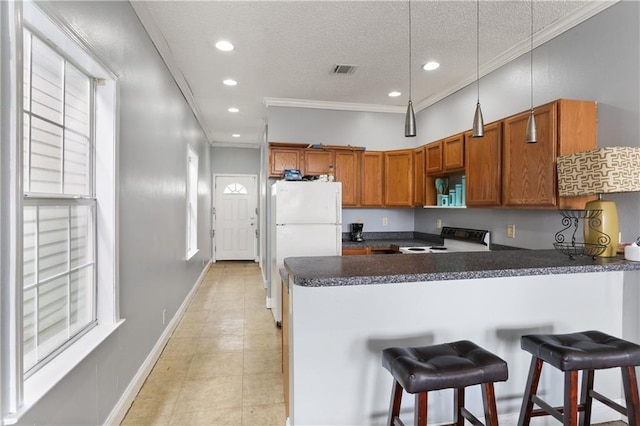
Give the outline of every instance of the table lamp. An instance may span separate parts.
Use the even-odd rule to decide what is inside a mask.
[[[616,205],[613,201],[602,199],[602,194],[640,191],[640,147],[606,147],[600,149],[561,156],[557,158],[558,192],[560,196],[572,196],[597,195],[597,199],[586,203],[585,210],[601,210],[601,214],[584,224],[584,239],[586,244],[602,244],[607,246],[600,256],[605,257],[615,257],[619,243],[619,229]]]

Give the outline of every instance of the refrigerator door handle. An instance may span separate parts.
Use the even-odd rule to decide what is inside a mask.
[[[340,225],[336,225],[336,256],[341,256],[342,254],[342,232],[341,227]]]
[[[339,191],[335,193],[336,203],[335,202],[337,224],[341,225],[342,223],[342,217],[341,219],[342,211],[342,201],[341,192]]]

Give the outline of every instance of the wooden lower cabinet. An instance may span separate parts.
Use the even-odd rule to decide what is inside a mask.
[[[582,209],[588,197],[568,197],[560,199],[557,194],[556,159],[558,155],[591,150],[596,148],[597,124],[597,111],[595,102],[587,101],[560,100],[534,108],[538,139],[537,143],[525,143],[525,136],[529,111],[504,119],[504,142],[502,183],[503,187],[503,206],[508,207]]]
[[[397,248],[389,246],[377,246],[373,247],[350,247],[342,249],[342,255],[359,255],[382,254],[397,254],[400,252]]]
[[[465,133],[465,161],[467,165],[466,170],[466,205],[470,207],[496,207],[501,205],[502,187],[502,121],[484,125],[484,136],[480,138],[471,137],[472,132]]]
[[[369,251],[367,247],[359,247],[357,248],[343,248],[342,251],[342,255],[368,255]]]

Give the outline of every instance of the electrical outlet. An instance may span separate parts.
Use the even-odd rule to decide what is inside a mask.
[[[165,325],[166,323],[166,310],[165,308],[162,312],[162,324]]]
[[[436,227],[437,229],[441,229],[442,227],[442,221],[441,219],[437,219],[436,222]]]
[[[359,217],[356,219],[356,223],[363,223],[363,221],[361,217]]]
[[[510,238],[515,238],[515,233],[516,229],[515,228],[515,224],[508,224],[507,227],[507,237]]]
[[[382,220],[382,224],[383,226],[387,226],[388,224],[388,219],[387,217],[383,217]]]

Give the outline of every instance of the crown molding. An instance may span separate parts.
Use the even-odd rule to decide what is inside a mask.
[[[620,1],[621,0],[604,0],[588,3],[573,14],[560,21],[546,27],[533,34],[533,45],[534,49],[565,32]],[[479,71],[479,76],[483,77],[505,65],[531,50],[531,37],[515,45],[498,56],[493,59],[482,64]],[[475,73],[460,81],[455,85],[444,88],[431,96],[420,101],[414,104],[416,111],[420,111],[432,105],[463,88],[476,81],[477,77]]]
[[[280,107],[287,107],[304,108],[333,110],[367,112],[392,113],[406,113],[406,106],[397,106],[370,104],[334,102],[326,101],[317,101],[297,99],[281,98],[274,98],[266,97],[262,100],[267,107],[275,106]]]
[[[258,146],[253,144],[239,144],[219,142],[214,141],[191,90],[184,76],[176,63],[172,53],[145,1],[132,0],[131,4],[134,10],[184,96],[212,146],[223,146],[240,147],[244,145],[251,148]],[[298,99],[264,97],[263,102],[267,106],[320,109],[346,111],[406,114],[406,106],[319,101]],[[535,48],[572,28],[620,1],[621,0],[602,0],[587,3],[573,14],[560,21],[542,29],[533,35],[533,44]],[[528,52],[531,48],[531,39],[529,38],[506,51],[494,59],[485,63],[480,67],[479,76],[483,77]],[[452,86],[446,87],[429,97],[414,103],[415,110],[418,112],[434,104],[461,89],[476,81],[476,72]]]
[[[242,143],[224,142],[220,142],[214,141],[209,144],[214,148],[228,148],[251,149],[259,149],[261,144],[259,143]]]
[[[540,30],[533,34],[533,45],[534,49],[574,27],[620,1],[621,0],[603,0],[588,3],[571,15]],[[280,98],[264,98],[264,102],[267,107],[272,106],[340,110],[366,112],[377,112],[406,114],[406,106],[390,106],[370,104],[347,103]],[[480,68],[480,78],[500,68],[531,50],[531,38],[527,38],[495,58],[484,63]],[[477,75],[474,73],[454,85],[446,87],[432,95],[414,104],[416,112],[421,111],[476,81]]]
[[[175,60],[174,56],[161,31],[146,1],[132,1],[130,3],[139,19],[168,69],[170,73],[191,109],[196,119],[202,128],[210,143],[212,143],[211,133],[209,129],[187,81]]]

